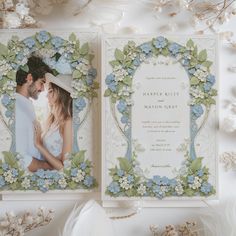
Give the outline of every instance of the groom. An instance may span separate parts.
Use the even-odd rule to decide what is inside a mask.
[[[15,127],[16,131],[15,135],[16,139],[16,152],[20,153],[23,157],[24,163],[25,168],[27,168],[31,171],[35,171],[38,169],[50,169],[50,165],[44,161],[40,161],[40,153],[36,148],[34,144],[34,122],[36,119],[34,108],[32,102],[30,98],[37,100],[40,93],[44,90],[45,76],[46,72],[51,72],[50,68],[38,57],[33,56],[28,59],[27,65],[28,67],[28,73],[20,68],[16,74],[16,84],[17,82],[16,94]]]

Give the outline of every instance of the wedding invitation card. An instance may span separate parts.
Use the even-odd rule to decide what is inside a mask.
[[[102,88],[103,100],[102,119],[103,123],[102,134],[102,157],[103,165],[102,192],[104,201],[115,200],[140,199],[150,200],[171,199],[198,199],[215,198],[217,194],[217,90],[218,77],[217,72],[218,67],[217,60],[217,40],[215,36],[139,36],[129,37],[107,36],[103,38],[102,51]]]

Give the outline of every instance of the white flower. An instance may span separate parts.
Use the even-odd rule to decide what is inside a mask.
[[[119,65],[120,66],[115,66],[114,69],[113,73],[114,73],[117,83],[119,81],[121,81],[125,78],[124,77],[128,75],[128,72]]]
[[[200,91],[199,89],[191,88],[190,89],[190,94],[195,98],[204,98],[204,92]]]
[[[65,188],[67,185],[66,179],[65,178],[61,178],[61,180],[60,178],[58,182],[61,188]]]
[[[30,186],[30,179],[26,178],[25,177],[21,184],[22,187],[26,189],[28,189]]]
[[[76,177],[72,177],[72,180],[78,183],[78,182],[82,182],[80,181],[84,180],[86,173],[83,171],[79,169]]]
[[[182,185],[178,183],[175,188],[175,190],[177,194],[178,195],[182,195],[184,191]]]
[[[6,60],[1,60],[0,63],[0,76],[8,75],[6,74],[12,69],[10,65],[8,64]]]
[[[21,17],[22,18],[27,15],[29,14],[29,8],[27,7],[22,3],[17,3],[16,6],[16,11],[15,9],[16,13],[18,13]]]
[[[120,186],[124,189],[127,190],[133,187],[132,186],[132,185],[129,184],[128,181],[127,177],[125,176],[119,179]]]
[[[195,190],[195,189],[199,189],[197,188],[201,187],[202,179],[200,179],[200,178],[196,176],[194,179],[193,184],[189,184],[189,187]]]
[[[12,0],[5,0],[4,3],[5,8],[8,9],[15,7],[14,6],[14,4]]]
[[[7,12],[6,14],[4,23],[6,28],[17,28],[21,26],[21,20],[18,15],[17,13],[13,12]]]
[[[146,192],[146,185],[145,187],[142,183],[138,188],[137,190],[138,194],[142,195],[143,196]]]
[[[11,184],[17,181],[17,178],[14,178],[12,174],[11,170],[6,171],[8,172],[4,172],[4,175],[3,173],[6,182],[11,183]]]
[[[133,89],[132,91],[131,87],[127,86],[124,86],[118,93],[119,96],[128,96],[126,97],[130,96],[131,93],[133,93]],[[130,100],[131,102],[131,99]]]

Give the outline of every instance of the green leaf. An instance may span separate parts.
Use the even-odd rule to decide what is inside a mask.
[[[197,46],[195,46],[193,52],[193,56],[196,57],[197,57],[198,50]]]
[[[121,61],[125,60],[124,59],[124,55],[122,51],[118,49],[116,49],[115,52],[115,56],[116,60]]]
[[[81,56],[82,55],[84,55],[88,54],[89,50],[89,45],[90,44],[86,43],[84,44],[83,44],[79,51],[80,51]]]
[[[126,76],[123,81],[125,84],[131,86],[132,82],[132,78],[128,76]]]
[[[205,49],[201,51],[198,56],[198,60],[202,62],[204,62],[207,58],[207,53],[206,49]]]
[[[210,67],[210,66],[214,63],[210,61],[206,61],[201,64],[209,69]]]
[[[85,152],[87,151],[83,150],[79,152],[73,157],[73,160],[72,160],[75,165],[77,166],[81,163],[84,162],[85,158]]]
[[[190,48],[190,47],[194,47],[194,43],[192,39],[189,39],[187,42],[186,46]]]
[[[20,68],[21,69],[27,73],[29,72],[29,68],[27,64],[23,65],[21,65]]]
[[[104,95],[105,97],[109,97],[111,94],[111,90],[110,89],[106,89]]]
[[[17,163],[16,159],[13,153],[8,152],[4,151],[1,153],[3,153],[4,159],[7,164],[12,167],[18,166]]]
[[[194,172],[195,172],[201,168],[202,164],[202,159],[204,158],[201,157],[199,158],[195,158],[197,159],[193,160],[190,166],[191,170]]]
[[[100,87],[98,82],[96,81],[94,81],[93,86],[94,89],[98,89]]]
[[[5,44],[0,43],[0,55],[7,56],[8,52],[8,50],[7,46],[3,45]]]
[[[77,187],[77,183],[76,183],[73,181],[72,181],[68,183],[69,188],[72,189],[76,189]]]
[[[120,166],[121,169],[127,172],[128,172],[132,169],[132,165],[129,161],[128,159],[120,157],[121,158],[118,158]]]
[[[7,73],[7,77],[11,80],[15,80],[16,78],[16,72],[12,70]]]
[[[165,49],[162,49],[161,54],[164,56],[168,56],[169,52],[167,48],[163,48]]]
[[[72,74],[72,77],[75,78],[79,78],[83,75],[82,74],[80,71],[76,70],[74,70]]]
[[[191,85],[195,85],[199,84],[199,81],[197,77],[193,76],[192,78],[191,76],[190,83]]]
[[[76,41],[76,37],[75,33],[71,33],[69,37],[69,41],[74,42]]]
[[[185,191],[186,195],[192,197],[190,196],[194,196],[194,192],[195,194],[194,190],[190,189],[186,189]]]
[[[112,67],[119,66],[120,65],[119,61],[115,60],[109,62]]]

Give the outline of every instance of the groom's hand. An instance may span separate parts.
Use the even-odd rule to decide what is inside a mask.
[[[45,161],[41,161],[37,159],[33,158],[32,159],[32,160],[29,166],[28,167],[29,171],[34,172],[35,172],[39,169],[49,170],[53,170],[52,166],[47,162]]]

